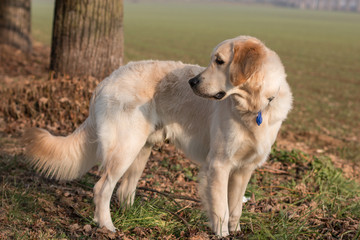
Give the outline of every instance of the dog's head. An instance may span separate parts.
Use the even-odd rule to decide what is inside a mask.
[[[252,37],[243,36],[228,40],[221,43],[214,49],[209,66],[201,73],[188,81],[195,94],[203,97],[221,100],[236,92],[239,87],[245,83],[255,78],[260,74],[266,54],[266,48],[262,42]]]

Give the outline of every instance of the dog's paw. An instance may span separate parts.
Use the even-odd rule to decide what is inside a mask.
[[[226,237],[230,234],[229,233],[228,231],[219,231],[221,232],[216,232],[216,235],[221,238]]]
[[[241,231],[240,223],[237,221],[233,223],[229,223],[229,231],[232,232],[236,232]]]
[[[122,208],[128,208],[132,206],[134,202],[135,196],[135,191],[131,191],[133,192],[129,193],[126,188],[125,191],[122,186],[121,184],[117,192],[117,196]]]
[[[107,223],[99,224],[100,229],[101,228],[104,227],[108,229],[108,230],[112,232],[116,232],[116,229],[112,222],[111,223]]]
[[[216,235],[221,238],[229,235],[228,222],[225,223],[225,221],[221,221],[221,219],[218,220],[220,221],[215,221],[210,223],[211,228]]]
[[[97,210],[95,208],[95,211],[93,221],[98,224],[99,224],[100,220],[100,217]]]
[[[215,230],[215,234],[219,237],[225,237],[229,235],[229,233],[228,228],[224,226],[225,227],[219,227]]]

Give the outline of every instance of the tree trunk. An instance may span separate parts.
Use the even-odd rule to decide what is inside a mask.
[[[123,54],[123,0],[56,0],[53,28],[50,69],[57,73],[73,76],[92,76],[101,79],[107,76],[122,64]]]
[[[31,51],[32,47],[32,43],[30,35],[31,33],[31,4],[30,0],[0,0],[0,43],[11,45],[26,52]]]

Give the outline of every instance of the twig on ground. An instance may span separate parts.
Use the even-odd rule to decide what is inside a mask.
[[[263,166],[262,168],[257,169],[257,171],[264,172],[268,172],[277,174],[281,174],[290,175],[289,173],[285,171],[272,168],[271,168],[267,166]]]
[[[153,189],[149,189],[144,187],[138,187],[137,190],[141,190],[153,192],[157,193],[166,197],[173,202],[179,207],[181,207],[181,206],[175,199],[170,196],[169,195],[169,194],[164,193]],[[145,189],[142,189],[143,188]]]
[[[275,188],[289,190],[287,191],[294,192],[301,192],[298,190],[289,188],[281,186],[262,186],[259,188],[270,188],[271,190]],[[309,194],[313,195],[316,193],[308,192],[305,194]]]
[[[154,189],[143,187],[137,187],[138,190],[148,191],[160,194],[173,199],[178,199],[191,201],[199,203],[200,201],[196,199],[189,197],[186,196],[176,195],[164,192],[161,192]]]
[[[178,218],[183,222],[186,227],[187,227],[188,231],[190,231],[190,226],[188,222],[185,220],[187,219],[185,219],[179,215],[169,210],[156,205],[153,205],[156,207],[160,209],[169,213]]]
[[[191,203],[187,205],[176,212],[177,213],[178,213],[190,207],[191,205]]]
[[[85,188],[91,190],[94,188],[89,186],[88,186],[79,182],[80,181],[74,181],[75,184],[83,188]]]

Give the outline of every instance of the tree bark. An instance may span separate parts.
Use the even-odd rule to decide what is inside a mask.
[[[5,44],[11,45],[26,52],[30,52],[32,49],[32,43],[30,35],[31,33],[31,4],[30,0],[0,0],[0,43]]]
[[[123,0],[56,0],[53,28],[50,69],[57,73],[73,76],[92,76],[101,79],[107,76],[122,64],[123,56]]]

